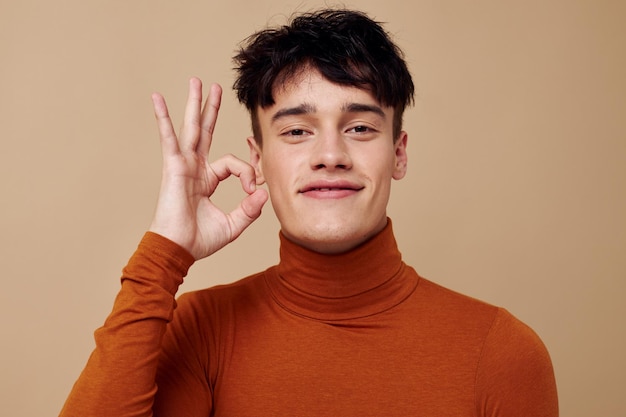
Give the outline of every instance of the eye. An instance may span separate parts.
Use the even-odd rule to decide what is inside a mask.
[[[361,126],[357,126],[351,129],[350,130],[356,133],[365,133],[371,130],[370,129],[370,128],[366,126],[360,125]]]
[[[373,134],[377,132],[377,130],[369,126],[365,125],[357,125],[347,130],[347,133],[355,134],[360,135],[369,134]]]
[[[287,128],[279,134],[284,140],[290,143],[299,143],[307,139],[311,136],[312,132],[305,128],[293,127],[295,128]]]
[[[281,136],[303,136],[308,134],[310,132],[305,129],[301,128],[290,128],[292,129],[287,129],[280,133]]]

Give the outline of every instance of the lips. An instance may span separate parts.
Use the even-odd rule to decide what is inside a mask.
[[[341,198],[353,195],[364,188],[363,186],[347,181],[319,181],[308,184],[299,190],[299,193],[309,197],[318,198]]]

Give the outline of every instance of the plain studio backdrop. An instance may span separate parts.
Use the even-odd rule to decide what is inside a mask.
[[[361,9],[383,23],[404,50],[417,87],[417,101],[404,118],[409,137],[409,174],[394,185],[389,211],[404,259],[425,277],[448,287],[506,308],[535,329],[549,348],[555,368],[563,417],[626,416],[626,24],[626,2],[619,0],[466,1],[462,0],[355,0],[344,5]],[[93,333],[110,311],[122,268],[151,221],[160,179],[160,151],[149,94],[160,90],[169,102],[175,125],[180,125],[188,78],[194,76],[224,85],[224,100],[212,151],[213,158],[228,152],[247,160],[248,115],[234,98],[231,56],[240,41],[269,22],[284,23],[287,15],[325,5],[321,2],[230,0],[2,1],[0,8],[0,161],[1,201],[0,232],[2,284],[0,295],[0,409],[3,416],[55,416],[93,348]],[[277,262],[278,224],[268,204],[263,215],[239,240],[214,256],[194,266],[181,291],[230,282]],[[225,208],[232,208],[243,194],[236,180],[226,182],[216,198]]]

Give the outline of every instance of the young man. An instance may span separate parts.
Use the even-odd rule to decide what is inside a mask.
[[[61,416],[419,416],[558,416],[555,382],[549,356],[538,336],[504,310],[450,291],[420,277],[401,260],[386,211],[391,181],[405,175],[407,134],[401,128],[403,109],[412,102],[413,84],[400,52],[379,25],[358,12],[327,10],[300,16],[285,27],[265,30],[251,37],[235,59],[240,74],[234,87],[251,114],[254,137],[248,139],[251,155],[250,165],[229,155],[208,165],[207,158],[220,101],[221,88],[213,84],[203,109],[200,80],[191,79],[184,124],[179,136],[175,134],[162,96],[153,96],[164,158],[162,185],[154,221],[123,273],[121,290],[106,324],[96,331],[96,348],[67,401]],[[280,264],[234,283],[173,298],[190,265],[233,241],[259,214],[269,195],[255,185],[266,183],[281,226]],[[230,215],[222,212],[209,200],[221,180],[236,174],[248,195]]]

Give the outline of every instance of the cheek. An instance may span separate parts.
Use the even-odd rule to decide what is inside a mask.
[[[390,182],[394,174],[396,167],[396,163],[395,156],[389,154],[389,150],[386,148],[384,149],[377,149],[366,155],[360,160],[359,166],[359,170],[366,175],[379,186],[384,186],[384,183]]]
[[[265,181],[272,196],[276,196],[282,194],[287,194],[289,187],[290,180],[296,175],[292,168],[285,162],[289,160],[287,159],[273,158],[265,159],[262,167]]]
[[[310,154],[307,149],[300,146],[287,145],[285,146],[273,146],[265,151],[264,157],[261,164],[266,177],[272,177],[272,180],[285,183],[299,175],[308,165],[306,163],[306,155]]]

